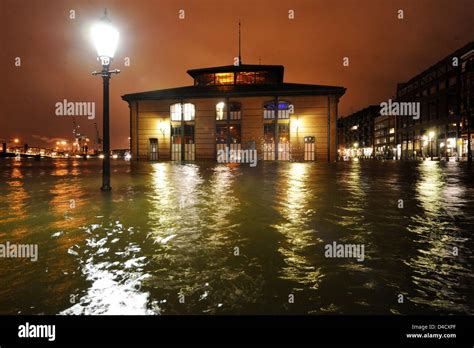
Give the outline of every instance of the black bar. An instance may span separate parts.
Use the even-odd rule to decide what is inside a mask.
[[[0,317],[0,344],[2,348],[20,344],[41,344],[41,346],[64,344],[88,345],[93,344],[131,344],[135,346],[140,343],[175,344],[209,345],[248,344],[269,345],[282,344],[293,347],[297,345],[310,343],[314,348],[322,343],[333,345],[338,344],[386,345],[421,346],[431,347],[441,345],[448,347],[472,347],[474,327],[472,316],[333,316],[314,315],[316,316],[4,316]],[[27,323],[38,325],[55,324],[55,340],[51,342],[46,338],[18,338],[19,327]],[[456,338],[419,338],[407,337],[407,334],[434,334],[455,334]],[[455,324],[455,328],[448,327]]]

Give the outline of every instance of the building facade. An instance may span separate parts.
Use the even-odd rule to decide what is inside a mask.
[[[397,91],[397,102],[415,102],[420,104],[420,117],[416,119],[412,117],[397,117],[396,129],[397,139],[397,157],[401,159],[434,158],[467,158],[472,147],[472,136],[469,121],[473,121],[472,100],[474,43],[471,42],[411,79],[407,82],[398,84]]]
[[[374,150],[373,154],[374,158],[379,159],[396,159],[396,136],[395,132],[396,126],[396,116],[381,115],[374,118]]]
[[[130,110],[130,133],[132,158],[148,160],[171,160],[175,161],[216,160],[219,150],[257,150],[258,160],[278,160],[335,161],[337,151],[336,147],[337,141],[336,124],[339,98],[346,92],[344,87],[288,83],[283,82],[284,67],[277,65],[241,65],[188,70],[188,74],[193,78],[194,84],[190,86],[123,95],[122,99],[128,103]]]
[[[374,132],[375,126],[375,120],[380,117],[380,105],[371,105],[368,107],[339,119],[338,125],[339,129],[339,154],[341,159],[362,158],[370,158],[374,156],[375,152],[375,137],[382,138],[378,135],[383,129],[377,129],[377,133]],[[377,122],[377,126],[384,124],[381,121]]]

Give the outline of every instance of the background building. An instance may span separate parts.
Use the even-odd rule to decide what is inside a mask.
[[[453,158],[468,157],[468,140],[472,137],[468,120],[472,120],[472,88],[473,80],[472,61],[474,57],[474,43],[471,42],[411,79],[407,82],[398,84],[397,91],[397,101],[404,102],[419,102],[421,107],[420,118],[416,120],[410,117],[398,117],[396,126],[397,140],[397,156],[402,159],[414,159],[422,157]]]
[[[345,93],[345,88],[341,87],[288,83],[283,83],[284,67],[279,65],[234,65],[218,67],[189,70],[188,74],[194,79],[194,85],[190,86],[124,95],[123,99],[128,102],[130,110],[130,130],[132,158],[154,160],[177,160],[216,159],[217,151],[227,147],[232,150],[245,149],[256,149],[260,160],[307,160],[332,161],[336,159],[336,123],[339,98]]]
[[[395,132],[396,126],[396,116],[381,116],[383,115],[374,117],[374,157],[378,159],[394,159],[396,156],[396,136]]]
[[[339,155],[343,158],[370,158],[375,154],[374,143],[374,122],[376,118],[380,116],[380,105],[372,105],[340,119],[338,123],[339,130]]]

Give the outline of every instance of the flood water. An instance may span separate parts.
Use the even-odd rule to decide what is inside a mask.
[[[474,313],[473,269],[474,195],[474,168],[462,163],[373,161],[337,163],[260,163],[255,167],[206,163],[185,164],[113,161],[111,194],[100,192],[101,164],[98,160],[0,160],[0,243],[38,244],[38,259],[0,258],[0,314],[444,314]],[[325,257],[325,245],[333,242],[364,245],[364,260]]]

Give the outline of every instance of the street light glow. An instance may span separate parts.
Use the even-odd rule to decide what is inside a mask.
[[[430,131],[429,134],[430,141],[432,138],[434,138],[435,134],[434,131]]]
[[[97,51],[98,58],[109,58],[105,60],[108,66],[108,61],[114,57],[115,53],[118,43],[119,37],[119,33],[112,25],[110,20],[107,15],[107,11],[105,10],[103,15],[100,20],[100,21],[93,25],[91,29],[91,34],[94,45]],[[102,63],[104,66],[104,61]]]
[[[294,130],[298,131],[301,125],[301,121],[297,118],[294,118],[292,121]]]

